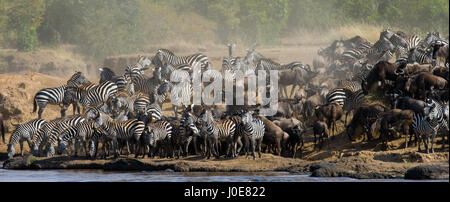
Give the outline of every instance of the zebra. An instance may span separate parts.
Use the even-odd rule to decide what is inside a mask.
[[[116,159],[119,155],[118,150],[119,146],[118,145],[118,140],[134,140],[137,146],[142,133],[144,130],[145,126],[144,122],[140,121],[136,119],[131,119],[124,121],[117,121],[113,120],[110,116],[103,112],[95,108],[90,107],[86,112],[86,116],[88,120],[94,120],[96,128],[102,127],[106,131],[107,139],[112,140],[114,151],[114,156]],[[128,156],[130,153],[129,145],[127,141],[126,147],[127,145]]]
[[[82,116],[77,115],[77,116],[70,117],[62,120],[56,123],[54,127],[50,130],[48,135],[47,136],[47,140],[46,147],[47,145],[46,152],[47,150],[46,156],[54,156],[55,154],[55,147],[58,142],[60,139],[61,135],[68,131],[68,132],[73,133],[75,132],[75,126],[80,123],[86,121],[86,119]]]
[[[17,125],[13,124],[16,128],[12,134],[10,138],[9,143],[7,147],[8,158],[13,158],[13,157],[15,153],[15,147],[18,142],[19,142],[20,147],[21,151],[21,155],[22,157],[24,152],[23,147],[23,141],[26,140],[28,144],[28,145],[31,149],[32,147],[31,141],[35,133],[43,126],[48,123],[45,120],[41,119],[34,119],[26,123],[21,124],[17,124]]]
[[[46,123],[48,124],[44,124],[35,134],[32,139],[31,153],[35,156],[41,156],[41,151],[43,151],[44,145],[45,147],[44,143],[47,142],[48,137],[53,128],[55,127],[57,123],[61,122],[64,119],[60,118],[56,118],[58,119],[51,120]]]
[[[200,53],[197,53],[192,55],[186,56],[177,56],[172,52],[170,50],[164,49],[158,49],[155,57],[158,57],[162,62],[173,66],[174,67],[176,67],[180,65],[187,64],[193,68],[191,69],[195,69],[199,68],[198,71],[200,71],[206,69],[210,69],[210,63],[208,57]]]
[[[434,100],[431,100],[432,103],[428,114],[424,115],[420,113],[415,113],[413,119],[412,126],[418,141],[418,151],[421,152],[420,145],[420,136],[425,146],[426,152],[429,153],[430,134],[431,136],[431,152],[434,153],[434,139],[437,133],[440,128],[445,128],[449,132],[448,121],[443,117],[448,116],[449,112],[449,108],[447,104],[445,105],[441,103]]]
[[[61,109],[61,117],[65,117],[65,112],[68,106],[73,105],[73,113],[75,114],[77,108],[78,110],[78,114],[80,111],[78,105],[75,99],[75,97],[71,96],[66,93],[67,89],[67,85],[63,85],[58,87],[52,88],[46,88],[42,89],[35,94],[33,101],[33,113],[35,113],[37,109],[37,106],[39,106],[38,114],[38,118],[41,119],[42,115],[43,112],[47,104],[59,105]]]
[[[346,90],[343,88],[336,88],[332,90],[326,95],[326,99],[327,103],[337,102],[341,107],[344,107],[345,102],[347,97],[346,96]]]
[[[145,129],[142,135],[143,141],[144,139],[144,144],[146,147],[150,145],[151,149],[149,149],[148,157],[153,157],[155,153],[159,148],[159,147],[162,143],[164,152],[159,153],[161,157],[173,157],[173,153],[171,154],[169,153],[174,151],[173,150],[171,143],[172,139],[172,125],[167,121],[159,120],[161,121],[153,122],[155,123],[150,123]],[[150,150],[153,149],[153,151]],[[144,153],[145,155],[145,150]]]
[[[365,55],[366,49],[358,48],[354,48],[343,52],[341,56],[340,55],[340,60],[345,64],[352,64],[357,60],[362,59]]]
[[[134,85],[129,74],[125,74],[122,76],[116,76],[114,72],[110,69],[106,67],[102,67],[104,68],[99,68],[100,72],[101,72],[100,77],[99,83],[104,83],[102,82],[109,81],[114,82],[117,86],[118,87],[118,91],[124,91],[128,93],[129,95],[133,95],[134,93]]]
[[[258,65],[261,59],[266,58],[263,55],[255,51],[254,48],[250,49],[247,49],[247,54],[244,59],[246,62],[247,63],[253,63],[254,66]],[[255,45],[252,46],[254,47]]]
[[[224,139],[228,142],[227,152],[231,148],[231,153],[233,153],[233,147],[231,147],[234,134],[236,127],[232,120],[223,120],[219,122],[215,121],[210,110],[206,110],[198,117],[199,123],[204,125],[206,129],[206,135],[208,147],[207,156],[208,160],[210,158],[212,151],[218,159],[219,157],[218,145],[219,141]]]
[[[360,84],[366,79],[373,67],[372,65],[368,64],[367,63],[367,62],[362,63],[358,61],[359,62],[355,63],[357,65],[354,65],[353,72],[352,81],[356,81],[360,83]]]
[[[409,52],[411,49],[415,48],[419,45],[420,41],[421,41],[419,36],[415,35],[413,35],[409,37],[407,41],[407,46],[406,50]]]
[[[86,84],[91,82],[85,78],[82,72],[75,72],[67,82],[67,86],[72,87],[79,87],[81,85]]]
[[[346,123],[348,115],[350,112],[356,109],[363,103],[365,96],[365,95],[362,89],[360,87],[358,90],[354,91],[344,88],[346,93],[345,98],[346,96],[345,102],[343,108],[346,112],[345,115],[344,126],[346,126]]]
[[[67,144],[71,139],[75,139],[77,144],[75,144],[78,145],[79,143],[83,144],[81,148],[85,151],[87,155],[85,156],[88,156],[88,151],[86,148],[86,144],[90,138],[91,140],[93,136],[95,131],[95,127],[94,122],[84,121],[71,126],[70,128],[61,134],[58,140],[58,149],[57,153],[60,154],[67,150]],[[77,156],[78,148],[77,146],[75,148],[75,156]]]
[[[246,158],[248,158],[249,146],[251,143],[252,151],[252,155],[254,160],[256,160],[255,149],[258,146],[258,150],[259,158],[261,158],[261,146],[265,130],[265,126],[261,119],[255,118],[253,118],[251,113],[247,112],[241,116],[242,121],[245,135],[248,136],[248,137],[250,144],[247,144],[246,149]]]
[[[138,57],[136,65],[142,69],[140,70],[145,70],[149,68],[145,68],[148,66],[152,64],[153,64],[153,57],[148,58],[147,56],[138,55]]]
[[[428,52],[418,50],[420,49],[414,48],[412,49],[411,49],[408,55],[407,61],[408,63],[412,63],[416,62],[420,64],[428,63],[432,63],[434,62],[432,54],[432,51]]]
[[[232,63],[234,62],[235,58],[233,56],[234,49],[236,45],[235,43],[231,44],[227,44],[228,50],[228,57],[225,57],[222,61],[222,69],[225,70],[231,70],[232,68]]]
[[[153,93],[158,86],[163,82],[160,71],[155,71],[152,77],[150,77],[150,78],[145,75],[132,73],[130,77],[134,86],[135,91],[144,93],[149,94]]]
[[[98,103],[102,103],[107,102],[110,98],[114,98],[118,92],[118,88],[116,84],[112,82],[108,81],[106,81],[98,85],[93,86],[89,86],[89,88],[68,88],[68,92],[72,93],[72,94],[81,104],[84,108],[91,106],[97,105]]]

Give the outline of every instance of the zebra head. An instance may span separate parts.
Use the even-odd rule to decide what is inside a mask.
[[[152,59],[154,58],[150,59],[148,57],[144,56],[138,55],[138,60],[137,65],[138,63],[141,67],[146,68],[144,67],[151,65],[152,63]]]
[[[63,140],[61,136],[59,137],[58,138],[58,145],[57,152],[59,155],[63,154],[63,152],[67,151],[66,141]]]
[[[205,110],[203,113],[202,112],[198,118],[198,121],[199,123],[204,125],[205,124],[210,123],[211,120],[213,116],[212,115],[211,111],[209,110]]]

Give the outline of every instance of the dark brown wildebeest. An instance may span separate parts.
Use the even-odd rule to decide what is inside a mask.
[[[316,106],[315,111],[315,115],[318,120],[324,121],[326,120],[328,128],[328,131],[330,131],[333,140],[335,136],[336,125],[336,121],[342,119],[340,118],[344,115],[342,107],[336,102],[332,102],[327,104],[323,105]]]

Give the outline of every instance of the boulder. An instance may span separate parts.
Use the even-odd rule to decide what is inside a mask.
[[[334,164],[328,163],[318,163],[310,166],[310,172],[312,173],[311,176],[314,177],[345,177],[349,175],[344,169]]]
[[[419,166],[408,169],[405,174],[405,179],[449,179],[449,168],[438,165],[427,165],[423,166]]]
[[[4,162],[3,167],[5,169],[29,169],[32,162],[32,159],[35,159],[32,155],[28,155],[23,157],[20,156],[9,159]]]
[[[120,171],[139,170],[147,170],[148,168],[144,163],[136,159],[128,158],[122,158],[104,164],[104,170],[113,170]]]

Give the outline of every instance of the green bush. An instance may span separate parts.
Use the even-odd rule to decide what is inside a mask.
[[[17,43],[17,48],[19,51],[23,51],[27,52],[28,51],[32,51],[36,50],[39,44],[36,30],[34,27],[30,27],[26,29],[24,29],[24,30],[19,36]]]

